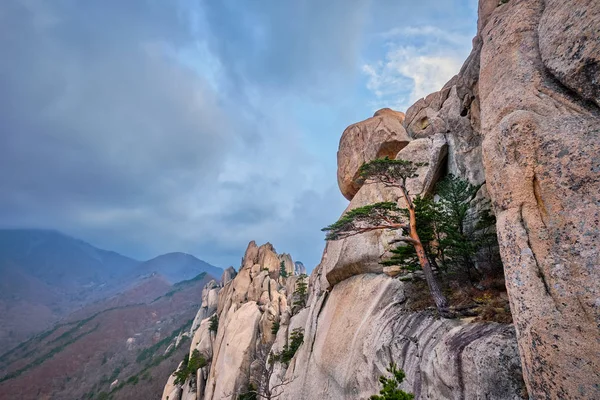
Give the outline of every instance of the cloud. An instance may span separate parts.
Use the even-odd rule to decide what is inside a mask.
[[[169,19],[170,13],[149,7],[142,13],[126,8],[131,14],[96,14],[98,18],[86,25],[87,7],[53,10],[24,7],[9,2],[3,4],[6,24],[2,24],[0,47],[4,49],[5,61],[0,65],[1,121],[6,133],[2,135],[0,184],[5,192],[28,203],[37,202],[66,209],[83,204],[110,204],[131,207],[144,201],[168,196],[168,188],[203,176],[202,172],[219,171],[219,151],[233,135],[215,93],[211,92],[201,77],[172,62],[168,51],[185,35],[184,31],[161,26],[158,20]],[[156,20],[157,27],[148,26]]]
[[[320,228],[344,207],[334,187],[334,175],[323,179],[323,162],[312,157],[304,147],[301,130],[289,116],[280,92],[266,95],[256,90],[265,80],[281,86],[289,79],[299,85],[307,83],[320,68],[316,60],[308,61],[294,50],[278,54],[285,46],[273,31],[269,50],[254,57],[242,57],[250,63],[239,78],[247,86],[244,92],[257,91],[254,99],[240,98],[221,89],[234,80],[218,70],[225,65],[234,69],[238,61],[210,51],[205,37],[202,42],[194,33],[196,28],[184,16],[199,9],[181,9],[164,2],[138,0],[94,2],[47,2],[30,0],[26,2],[7,1],[0,4],[0,48],[4,49],[0,67],[0,176],[0,225],[56,228],[111,249],[144,259],[166,251],[185,250],[222,266],[238,260],[249,240],[272,241],[283,251],[293,251],[310,264],[316,264],[322,249]],[[257,18],[268,18],[270,29],[284,29],[283,21],[252,9]],[[308,197],[324,204],[317,206],[322,220],[309,217],[315,212],[304,200]],[[326,48],[314,42],[294,45],[324,53]],[[286,34],[289,42],[299,33],[299,25]],[[338,62],[336,53],[325,62]],[[321,38],[330,45],[337,39]],[[288,11],[275,7],[279,15]],[[248,33],[240,30],[240,40]]]
[[[208,43],[212,52],[220,58],[233,86],[238,90],[260,84],[262,90],[277,90],[286,94],[292,93],[297,96],[305,94],[330,100],[356,72],[355,66],[358,58],[364,26],[368,17],[370,0],[333,0],[325,2],[314,0],[287,2],[272,0],[257,2],[245,2],[242,7],[238,1],[225,0],[204,2],[201,21],[209,28]]]
[[[470,49],[470,43],[469,36],[455,31],[447,31],[438,27],[426,25],[394,28],[379,35],[385,40],[386,53],[384,59],[363,65],[362,70],[367,78],[367,87],[374,96],[374,108],[385,106],[404,111],[417,100],[433,92],[440,90],[447,81],[458,72]]]

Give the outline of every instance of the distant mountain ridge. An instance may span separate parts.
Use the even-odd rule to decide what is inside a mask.
[[[98,248],[86,242],[53,230],[27,229],[0,229],[0,352],[5,351],[33,334],[41,331],[77,309],[128,290],[153,273],[163,276],[168,284],[190,279],[203,272],[215,277],[221,276],[222,270],[191,255],[182,253],[169,253],[144,262],[111,251]]]
[[[185,280],[191,279],[200,273],[205,272],[212,276],[219,277],[223,274],[223,270],[197,258],[190,254],[178,252],[174,252],[158,256],[137,266],[137,269],[141,274],[155,272],[164,276],[172,284]]]
[[[88,285],[123,276],[141,262],[114,252],[100,249],[83,241],[52,230],[26,230],[12,229],[10,230],[0,230],[0,266],[4,266],[6,262],[12,262],[23,270],[50,285],[62,285],[72,283],[84,284]]]

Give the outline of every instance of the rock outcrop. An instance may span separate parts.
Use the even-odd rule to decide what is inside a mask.
[[[253,382],[261,383],[265,378],[264,371],[255,365],[261,355],[266,366],[266,357],[277,337],[277,326],[290,323],[291,311],[290,306],[298,277],[295,273],[295,269],[302,269],[302,265],[296,265],[289,254],[277,254],[270,242],[259,247],[255,242],[250,242],[238,273],[231,267],[224,272],[221,284],[211,281],[204,288],[202,294],[202,304],[194,321],[191,334],[190,357],[196,349],[209,363],[200,369],[183,384],[175,385],[174,379],[170,379],[164,391],[163,400],[168,396],[183,399],[189,398],[210,400],[235,398],[248,390]],[[288,277],[281,276],[282,264]],[[281,340],[285,341],[287,337],[283,336]]]
[[[258,247],[251,241],[237,276],[220,289],[218,312],[202,320],[193,334],[189,355],[196,349],[209,360],[209,365],[200,369],[184,385],[175,385],[173,376],[165,386],[163,399],[232,399],[256,386],[282,399],[365,399],[378,391],[378,378],[391,361],[397,362],[407,373],[403,388],[416,394],[416,398],[455,399],[521,399],[525,393],[514,330],[511,326],[505,325],[440,319],[427,312],[411,312],[406,307],[410,302],[405,291],[407,284],[382,274],[357,273],[332,285],[323,275],[324,262],[311,275],[307,307],[296,309],[293,316],[288,305],[297,301],[293,292],[297,289],[298,276],[270,278],[268,267],[274,255],[285,262],[286,255],[277,255],[270,244]],[[268,363],[269,357],[286,349],[295,330],[303,334],[303,343],[288,364],[280,362]],[[211,318],[217,315],[219,320],[217,333],[210,331]],[[203,299],[213,288],[210,282],[203,291]],[[268,264],[255,264],[259,259]],[[204,301],[201,310],[207,307]]]
[[[298,261],[297,260],[294,264],[294,274],[297,275],[302,275],[307,273],[307,272],[306,268],[302,262]]]
[[[338,162],[338,184],[342,193],[350,201],[360,188],[360,183],[356,181],[359,176],[359,170],[362,164],[377,158],[388,157],[393,158],[404,147],[408,144],[411,140],[402,124],[404,120],[404,114],[388,109],[377,111],[374,116],[364,121],[349,126],[342,135],[337,156]]]

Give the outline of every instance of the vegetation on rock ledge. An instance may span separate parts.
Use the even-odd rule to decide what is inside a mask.
[[[449,304],[440,287],[434,275],[431,264],[417,230],[417,221],[415,205],[406,186],[407,179],[417,177],[417,169],[425,164],[402,160],[392,160],[387,157],[363,164],[360,170],[360,179],[364,182],[378,183],[388,187],[399,189],[406,208],[400,208],[397,204],[389,202],[378,203],[354,209],[345,214],[339,221],[323,229],[327,233],[326,240],[336,240],[359,234],[382,229],[393,230],[402,230],[407,235],[397,237],[395,242],[402,242],[413,246],[428,285],[430,293],[441,315],[449,315]]]
[[[202,368],[208,364],[206,358],[196,349],[192,352],[192,356],[190,358],[187,354],[180,368],[173,374],[176,378],[173,383],[183,385],[186,381],[190,377],[195,375],[198,369]]]
[[[391,363],[387,369],[387,371],[392,375],[391,379],[385,376],[381,376],[379,380],[382,386],[382,388],[379,393],[381,395],[374,395],[370,397],[370,400],[410,400],[414,399],[414,395],[405,392],[399,389],[399,385],[403,382],[405,375],[404,370],[398,369],[395,363]]]
[[[294,356],[296,352],[303,342],[304,336],[302,328],[295,328],[290,335],[290,343],[284,346],[281,352],[272,353],[270,359],[270,363],[279,362],[287,365],[291,360]]]

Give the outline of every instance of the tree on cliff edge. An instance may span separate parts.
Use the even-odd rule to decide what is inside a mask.
[[[433,273],[431,265],[417,231],[417,222],[415,206],[406,187],[407,179],[417,177],[416,170],[425,164],[412,162],[404,160],[392,160],[386,157],[363,164],[360,170],[360,179],[366,183],[380,183],[387,187],[399,189],[401,194],[399,201],[403,198],[406,208],[401,208],[394,202],[381,202],[353,209],[344,214],[337,222],[322,229],[327,232],[326,240],[336,240],[376,230],[402,230],[406,236],[397,237],[394,242],[403,242],[414,247],[420,265],[423,270],[430,292],[440,315],[449,316],[447,299],[442,293],[439,285]]]

